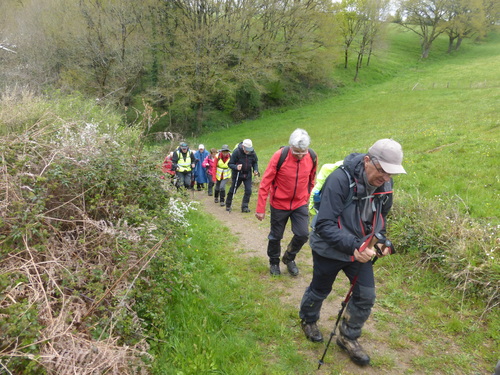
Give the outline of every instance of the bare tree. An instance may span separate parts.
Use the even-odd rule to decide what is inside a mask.
[[[223,96],[225,101],[235,101],[236,90],[250,86],[257,92],[264,92],[263,83],[276,78],[285,71],[305,68],[300,64],[307,58],[306,53],[319,47],[320,43],[315,33],[317,26],[315,13],[318,0],[244,0],[240,1],[188,0],[174,0],[163,4],[158,10],[159,42],[162,51],[163,61],[158,90],[158,96],[165,98],[173,105],[184,103],[184,109],[195,108],[196,114],[196,126],[193,130],[197,132],[201,131],[206,105],[213,105],[214,97]]]
[[[148,42],[149,37],[145,20],[147,13],[148,2],[128,0],[80,0],[79,9],[84,25],[84,32],[79,35],[78,41],[82,59],[78,67],[81,72],[89,71],[91,75],[96,95],[101,99],[114,95],[123,105],[128,105],[131,92],[138,83],[149,55]]]
[[[144,27],[144,15],[148,5],[154,0],[147,0],[139,2],[131,0],[81,0],[77,2],[61,0],[25,0],[21,1],[6,0],[9,4],[6,30],[12,42],[16,44],[18,53],[16,57],[15,67],[10,66],[10,81],[17,83],[28,83],[37,87],[54,86],[64,89],[76,90],[93,95],[100,99],[105,98],[124,104],[139,79],[147,60],[147,44],[148,34]]]

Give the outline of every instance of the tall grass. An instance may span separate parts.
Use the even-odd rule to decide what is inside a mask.
[[[63,98],[34,97],[28,94],[1,98],[0,104],[0,128],[5,131],[0,143],[0,374],[86,374],[107,373],[136,374],[147,373],[146,357],[149,346],[145,337],[143,320],[138,316],[134,294],[142,294],[135,284],[147,282],[147,270],[151,261],[159,257],[170,265],[164,275],[167,281],[176,264],[169,252],[173,250],[166,239],[173,223],[175,203],[168,199],[175,195],[174,188],[162,180],[148,157],[137,148],[140,130],[129,127],[122,130],[117,112],[79,97]]]

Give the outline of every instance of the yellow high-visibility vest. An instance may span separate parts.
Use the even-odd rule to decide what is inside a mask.
[[[190,154],[191,156],[191,153],[188,149],[185,160],[182,156],[182,152],[178,151],[177,150],[178,158],[177,164],[179,168],[178,171],[181,172],[188,172],[192,170],[191,165],[192,164]]]
[[[226,162],[223,162],[220,158],[219,160],[219,155],[217,155],[218,160],[216,174],[216,179],[219,180],[231,178],[231,170],[228,165],[230,160],[230,158],[228,158]]]

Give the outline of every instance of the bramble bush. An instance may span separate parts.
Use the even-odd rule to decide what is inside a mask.
[[[142,129],[132,126],[125,128],[118,126],[116,113],[73,97],[65,105],[89,109],[78,118],[68,118],[70,111],[61,101],[47,103],[42,99],[36,98],[37,116],[19,116],[18,122],[36,118],[35,123],[16,123],[16,114],[24,113],[22,106],[29,106],[29,99],[23,99],[17,102],[12,97],[0,105],[0,121],[9,116],[10,132],[2,134],[0,145],[0,284],[3,293],[0,302],[0,359],[3,367],[12,373],[35,374],[47,373],[70,374],[111,373],[115,374],[146,373],[150,359],[147,336],[148,324],[136,310],[146,311],[158,301],[153,298],[147,301],[140,297],[160,269],[166,285],[175,285],[182,273],[170,240],[176,237],[171,228],[177,224],[171,217],[172,210],[176,208],[176,220],[188,209],[169,181],[161,178],[157,160],[150,160],[140,144]],[[158,298],[168,302],[168,290],[163,290]]]

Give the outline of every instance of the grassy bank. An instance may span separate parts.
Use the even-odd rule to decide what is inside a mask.
[[[211,133],[195,141],[210,147],[225,143],[231,144],[248,137],[252,139],[260,160],[260,168],[263,173],[270,156],[279,146],[287,143],[289,134],[297,127],[305,128],[312,137],[312,146],[318,155],[320,165],[342,159],[351,152],[365,152],[370,145],[379,138],[392,137],[402,144],[405,155],[404,165],[408,174],[395,177],[395,207],[390,236],[403,252],[415,252],[432,261],[437,271],[448,277],[453,286],[465,288],[470,295],[480,292],[484,298],[491,301],[490,306],[496,306],[500,297],[499,261],[500,249],[498,245],[500,201],[499,197],[500,179],[498,164],[500,157],[500,111],[497,106],[500,99],[500,69],[497,62],[500,52],[500,33],[492,34],[487,40],[476,43],[468,40],[459,53],[448,55],[444,53],[446,40],[442,38],[437,41],[432,58],[421,62],[418,57],[418,40],[412,35],[393,28],[386,51],[378,53],[371,66],[364,68],[360,84],[348,81],[352,72],[335,70],[336,78],[345,85],[338,95],[326,100],[277,114],[272,112],[257,120],[241,124],[221,132]]]

